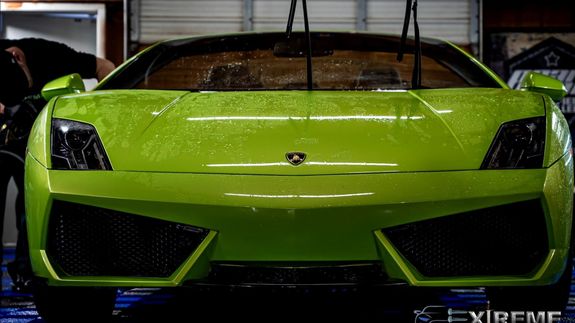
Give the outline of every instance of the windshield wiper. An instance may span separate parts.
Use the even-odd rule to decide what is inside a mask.
[[[406,0],[406,8],[404,22],[397,59],[400,63],[403,59],[409,26],[410,23],[411,11],[413,11],[414,30],[414,37],[415,35],[414,44],[414,64],[412,76],[412,88],[416,89],[421,88],[421,82],[422,66],[421,62],[422,58],[421,53],[421,43],[419,27],[417,19],[417,10],[418,4],[417,0]]]
[[[312,55],[312,50],[311,37],[309,28],[309,24],[307,8],[307,4],[306,0],[302,0],[304,20],[304,24],[306,40],[307,48],[306,59],[307,81],[307,90],[313,90]],[[295,12],[297,4],[297,0],[292,0],[287,24],[286,33],[288,40],[290,37],[292,32],[293,24],[295,16]]]

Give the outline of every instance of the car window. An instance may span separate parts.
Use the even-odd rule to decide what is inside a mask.
[[[144,54],[106,84],[102,88],[123,88],[206,91],[278,90],[306,90],[307,86],[305,48],[290,48],[278,50],[278,44],[285,47],[285,35],[280,33],[266,33],[229,36],[186,41],[185,40],[163,43]],[[403,62],[397,62],[398,37],[341,33],[316,33],[314,37],[313,60],[313,88],[319,90],[368,90],[411,89],[413,66],[413,41],[409,40]],[[496,82],[467,57],[448,45],[440,42],[427,42],[422,45],[422,88],[501,87]]]
[[[306,57],[298,58],[275,57],[271,50],[254,50],[256,51],[213,53],[178,57],[162,67],[148,74],[135,87],[141,89],[222,90],[263,90],[306,89]],[[332,55],[313,59],[314,89],[339,90],[401,89],[410,87],[412,73],[413,55],[406,55],[403,62],[397,62],[395,53],[375,52],[360,52],[345,50],[334,51]],[[463,78],[433,59],[424,56],[422,60],[423,86],[431,88],[460,87],[467,87],[471,85]]]

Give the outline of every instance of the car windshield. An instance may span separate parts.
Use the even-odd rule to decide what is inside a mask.
[[[100,89],[138,89],[216,91],[280,90],[307,90],[305,46],[304,33],[294,33],[288,40],[284,33],[263,33],[196,38],[164,42],[154,47],[133,61],[104,84]],[[313,55],[313,88],[317,90],[377,90],[410,89],[413,67],[413,41],[408,40],[404,61],[398,62],[396,58],[399,41],[398,37],[369,34],[341,33],[312,33]],[[501,87],[498,83],[470,59],[448,44],[432,40],[425,40],[422,44],[422,88]]]

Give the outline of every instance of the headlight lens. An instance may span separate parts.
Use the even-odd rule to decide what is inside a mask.
[[[52,135],[51,150],[52,168],[64,170],[113,170],[101,142],[94,127],[88,124],[69,120],[57,119],[52,119]]]
[[[524,119],[506,123],[501,126],[496,136],[482,165],[481,169],[520,169],[539,168],[543,167],[545,140],[546,133],[545,128],[546,120],[544,116],[536,118]]]

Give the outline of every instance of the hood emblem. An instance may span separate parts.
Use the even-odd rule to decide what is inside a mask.
[[[306,154],[302,152],[289,152],[287,153],[286,154],[286,158],[292,165],[297,166],[301,164],[306,158]]]

